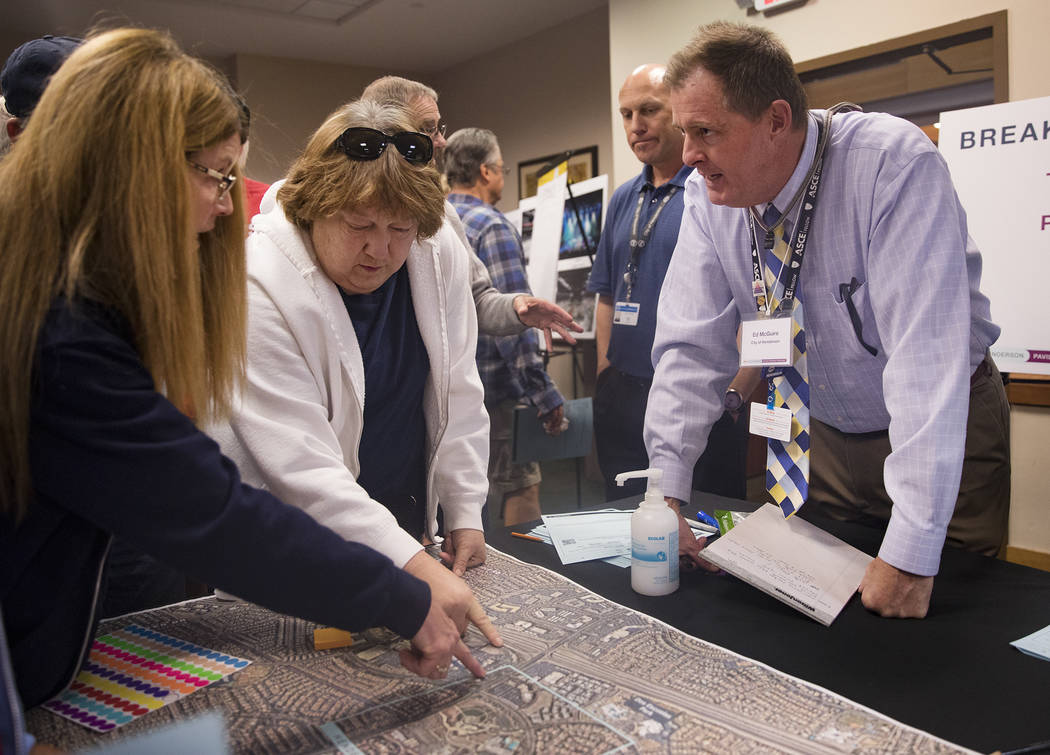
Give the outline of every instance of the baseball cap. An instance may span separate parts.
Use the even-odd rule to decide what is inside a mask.
[[[5,96],[8,113],[19,118],[26,118],[31,114],[51,77],[76,47],[82,43],[82,39],[72,37],[45,35],[44,37],[27,42],[15,49],[8,58],[0,74],[0,88]]]

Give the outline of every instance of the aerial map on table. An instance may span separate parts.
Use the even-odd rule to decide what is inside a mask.
[[[418,678],[400,667],[396,650],[401,640],[382,629],[356,634],[352,646],[320,651],[313,649],[313,623],[278,615],[250,604],[201,599],[103,623],[101,630],[111,632],[132,623],[251,661],[248,667],[103,736],[39,708],[28,713],[28,728],[43,741],[72,749],[99,744],[218,708],[224,713],[234,750],[255,753],[323,752],[408,753],[693,753],[697,752],[890,753],[944,753],[964,750],[863,708],[841,697],[700,640],[594,594],[556,574],[490,549],[487,564],[468,573],[468,582],[498,626],[507,646],[494,649],[472,628],[467,642],[489,673],[485,681],[476,681],[456,662],[448,679],[437,682]]]

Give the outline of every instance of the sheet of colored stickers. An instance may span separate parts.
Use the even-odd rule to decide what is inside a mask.
[[[94,642],[88,659],[74,681],[65,692],[44,704],[46,709],[96,731],[108,732],[154,710],[161,708],[248,665],[250,661],[234,657],[162,634],[137,625],[130,625],[122,629],[100,636]]]

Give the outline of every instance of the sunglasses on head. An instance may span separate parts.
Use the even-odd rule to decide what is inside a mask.
[[[422,133],[403,131],[390,135],[369,127],[353,127],[346,129],[337,139],[334,145],[352,159],[362,161],[370,161],[378,159],[388,145],[393,144],[402,157],[409,162],[422,165],[429,163],[433,156],[433,143],[430,137]]]

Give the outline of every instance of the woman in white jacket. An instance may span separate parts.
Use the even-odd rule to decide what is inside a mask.
[[[488,423],[475,361],[477,323],[469,286],[469,261],[451,230],[443,224],[444,199],[438,174],[429,164],[433,146],[428,136],[410,130],[408,114],[398,108],[358,100],[340,108],[316,131],[284,182],[271,186],[247,243],[249,311],[247,380],[229,425],[214,431],[225,453],[237,462],[246,480],[299,507],[346,539],[367,544],[430,585],[433,596],[464,629],[470,620],[496,645],[500,637],[474,598],[463,604],[464,570],[485,561],[481,511],[487,492]],[[424,552],[421,541],[438,536],[440,511],[445,535],[442,554],[451,571]]]

